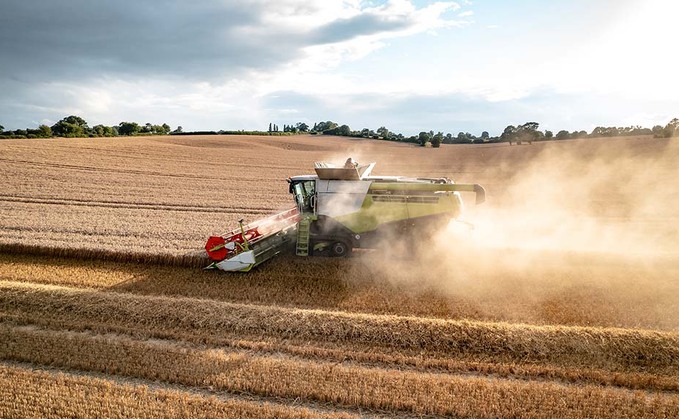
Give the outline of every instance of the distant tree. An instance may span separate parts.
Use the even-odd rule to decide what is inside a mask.
[[[337,123],[330,121],[326,121],[324,122],[320,122],[314,125],[313,131],[320,132],[324,132],[338,127],[339,126]]]
[[[457,135],[456,140],[457,143],[464,143],[471,142],[471,140],[468,136],[472,134],[461,132],[460,131]]]
[[[552,131],[548,130],[546,130],[544,134],[545,138],[549,140],[551,140],[553,137],[554,136]]]
[[[309,127],[308,124],[300,122],[296,124],[296,127],[299,132],[307,132],[309,131]]]
[[[183,129],[182,126],[178,126],[175,130],[170,133],[172,133],[176,134],[183,133]]]
[[[154,131],[153,125],[151,123],[147,122],[140,130],[139,132],[147,134],[152,134]]]
[[[664,127],[663,129],[663,127],[659,125],[655,125],[651,130],[654,137],[659,138],[663,136]]]
[[[71,115],[59,121],[50,128],[55,136],[74,138],[75,137],[84,137],[89,130],[87,123],[85,120],[77,116]]]
[[[667,124],[663,130],[663,136],[666,138],[674,137],[679,135],[679,120],[678,118],[674,118]]]
[[[485,141],[487,141],[489,138],[489,133],[487,131],[483,131],[480,138]]]
[[[134,135],[140,132],[141,128],[138,123],[134,122],[121,122],[118,126],[118,131],[119,135],[128,136]]]
[[[426,132],[422,131],[424,132],[420,132],[418,136],[418,142],[421,146],[425,146],[427,144],[426,143],[430,142],[431,138],[431,137],[430,133]]]
[[[443,141],[444,136],[442,132],[438,132],[438,133],[434,135],[431,139],[432,148],[433,147],[438,149]]]
[[[364,138],[370,138],[376,135],[376,133],[372,130],[367,128],[363,128],[359,133],[360,136]]]
[[[167,123],[163,123],[161,126],[163,130],[163,135],[166,135],[170,133],[171,131],[171,127]]]
[[[4,132],[4,126],[0,125],[0,133]]]
[[[91,128],[91,135],[98,137],[104,137],[105,135],[105,128],[107,128],[103,125],[99,124],[100,125],[96,125]]]
[[[578,139],[582,138],[586,138],[588,137],[588,133],[586,131],[582,130],[580,131],[573,131],[571,134],[571,138]]]
[[[541,135],[538,130],[540,124],[536,122],[526,122],[526,123],[517,127],[516,132],[516,137],[517,141],[526,141],[530,143],[539,139]]]
[[[443,143],[446,144],[452,144],[453,142],[453,137],[451,133],[447,133],[444,137]]]
[[[605,127],[599,126],[594,128],[589,136],[592,137],[611,137],[620,135],[627,131],[625,128],[611,127]],[[580,135],[579,132],[575,131],[576,135]],[[578,138],[575,135],[574,138]]]
[[[517,127],[516,127],[512,125],[508,125],[504,130],[500,137],[501,141],[510,141],[510,145],[515,139],[517,134]]]
[[[352,131],[348,125],[344,125],[336,127],[335,127],[331,129],[323,130],[323,134],[329,135],[348,136],[352,135]]]
[[[44,124],[41,124],[38,128],[38,136],[42,138],[49,138],[53,135],[52,131],[50,127]]]
[[[561,130],[556,134],[555,139],[558,140],[569,139],[570,137],[570,133],[566,130]]]
[[[382,138],[386,139],[390,137],[390,132],[386,127],[382,126],[376,130],[377,135],[381,136]]]
[[[269,125],[268,132],[272,132],[273,131],[272,124],[273,123],[269,123]]]

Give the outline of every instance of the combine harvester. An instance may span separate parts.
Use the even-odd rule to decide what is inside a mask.
[[[374,248],[380,240],[389,239],[419,241],[461,214],[463,205],[459,192],[475,192],[477,205],[485,201],[485,190],[479,184],[456,184],[448,178],[411,178],[399,176],[369,176],[376,163],[360,166],[349,159],[342,168],[318,161],[315,165],[316,175],[295,176],[288,179],[290,193],[294,196],[296,207],[245,226],[241,219],[239,228],[223,235],[209,237],[205,248],[212,262],[206,269],[246,272],[294,245],[296,255],[304,257],[312,255],[347,256],[356,248]]]

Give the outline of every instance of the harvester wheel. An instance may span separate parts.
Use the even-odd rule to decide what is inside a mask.
[[[332,256],[339,257],[343,257],[348,256],[348,255],[351,251],[351,247],[346,243],[342,241],[338,241],[338,242],[333,243],[331,247],[331,252]]]

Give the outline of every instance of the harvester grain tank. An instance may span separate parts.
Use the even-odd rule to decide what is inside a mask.
[[[485,201],[485,190],[479,184],[457,184],[446,178],[414,178],[399,176],[371,176],[375,163],[361,166],[348,159],[344,167],[321,162],[315,164],[315,175],[294,176],[288,179],[290,192],[294,198],[296,207],[244,226],[241,219],[239,228],[223,235],[209,237],[205,247],[213,263],[207,267],[230,271],[247,271],[294,245],[296,255],[303,257],[315,255],[346,256],[355,248],[372,248],[385,238],[398,240],[417,241],[456,218],[462,213],[463,205],[459,192],[472,192],[476,194],[476,205]]]

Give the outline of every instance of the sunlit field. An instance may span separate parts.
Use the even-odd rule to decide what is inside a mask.
[[[369,414],[493,417],[678,417],[679,413],[679,191],[673,184],[679,173],[679,148],[675,140],[636,137],[539,142],[519,146],[506,144],[444,145],[439,149],[390,142],[329,137],[186,136],[89,139],[2,140],[0,148],[0,296],[1,416],[108,416],[124,412],[127,417],[231,415],[241,417],[357,416]],[[418,246],[398,238],[377,249],[357,251],[349,258],[279,256],[246,274],[202,271],[206,237],[233,229],[242,217],[248,222],[294,206],[286,180],[290,176],[313,173],[314,161],[343,162],[349,156],[362,163],[378,162],[373,174],[452,178],[459,183],[479,183],[485,187],[488,201],[475,207],[473,195],[464,195],[465,214]]]

